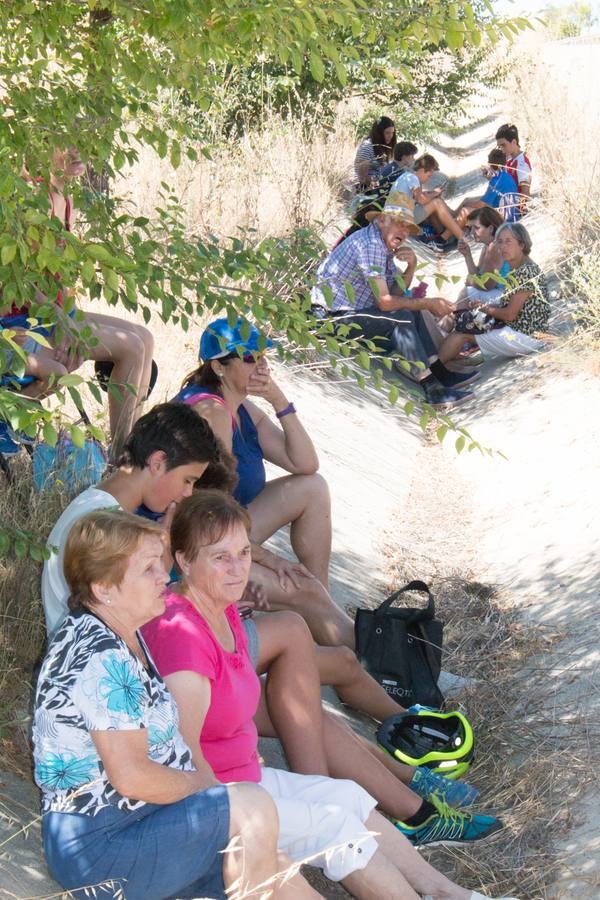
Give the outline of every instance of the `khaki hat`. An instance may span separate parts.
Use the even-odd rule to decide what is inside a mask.
[[[421,230],[414,220],[414,212],[415,204],[413,199],[406,194],[402,192],[392,190],[386,199],[385,204],[382,209],[367,212],[365,217],[370,222],[380,215],[386,215],[397,219],[405,223],[410,226],[410,233],[414,235],[419,235]]]

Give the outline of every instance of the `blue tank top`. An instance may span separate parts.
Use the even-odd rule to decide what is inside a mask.
[[[257,430],[251,417],[242,403],[237,410],[240,423],[239,427],[232,415],[232,450],[236,460],[236,465],[239,481],[233,493],[236,500],[243,506],[248,506],[264,488],[266,483],[266,475],[262,450],[259,443]],[[227,408],[223,398],[200,386],[190,385],[183,389],[173,398],[173,402],[182,402],[193,406],[204,399],[215,399]]]

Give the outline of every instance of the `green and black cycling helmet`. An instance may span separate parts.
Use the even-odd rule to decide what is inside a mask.
[[[459,778],[466,773],[474,757],[474,735],[470,724],[464,715],[457,711],[443,712],[416,705],[405,712],[386,719],[380,726],[377,733],[378,744],[399,761],[411,766],[425,766],[440,774],[452,779]]]

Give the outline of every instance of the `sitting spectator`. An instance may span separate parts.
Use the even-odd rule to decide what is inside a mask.
[[[512,175],[507,172],[505,167],[506,157],[502,150],[495,148],[488,154],[488,165],[483,170],[484,177],[489,181],[488,188],[480,198],[465,198],[455,212],[458,224],[464,229],[470,211],[482,208],[487,206],[498,210],[501,214],[504,221],[517,221],[521,214],[516,182]]]
[[[354,165],[355,174],[357,182],[356,189],[359,193],[371,187],[372,182],[378,180],[381,169],[391,158],[396,142],[396,133],[394,121],[386,116],[382,116],[373,123],[368,137],[361,142],[357,149]]]
[[[335,247],[356,231],[367,226],[369,222],[367,217],[368,213],[381,210],[393,183],[402,173],[412,169],[417,148],[414,144],[406,141],[401,141],[394,146],[394,160],[383,167],[380,171],[378,182],[353,199],[351,206],[352,221],[350,225],[344,232],[334,246]]]
[[[58,548],[58,552],[50,554],[43,567],[41,590],[48,634],[50,638],[67,614],[68,587],[63,566],[66,539],[73,524],[85,514],[98,509],[122,509],[130,513],[151,511],[164,519],[164,526],[168,528],[176,503],[191,493],[195,484],[209,468],[224,466],[222,450],[207,423],[182,404],[160,404],[138,420],[127,440],[117,469],[98,485],[87,488],[67,506],[50,532],[47,546]],[[166,559],[167,569],[172,565],[170,559]]]
[[[474,313],[469,313],[442,344],[439,350],[440,359],[446,362],[456,358],[465,343],[477,345],[485,358],[510,358],[528,355],[544,348],[544,342],[536,337],[536,332],[543,332],[547,329],[550,310],[547,282],[538,265],[530,259],[531,239],[525,227],[519,223],[505,223],[497,229],[495,241],[502,257],[509,267],[507,278],[508,283],[500,299],[501,306],[479,302]]]
[[[428,310],[436,316],[444,316],[452,311],[451,305],[442,298],[412,298],[409,289],[417,265],[414,251],[401,246],[409,234],[419,234],[419,229],[414,220],[414,203],[410,197],[392,190],[382,211],[368,214],[372,224],[353,234],[335,248],[320,264],[311,296],[314,312],[319,317],[329,317],[336,323],[355,326],[350,330],[350,337],[363,337],[376,343],[379,352],[395,355],[411,363],[411,375],[424,391],[426,402],[438,408],[454,406],[471,398],[471,394],[455,389],[459,385],[467,383],[472,377],[450,372],[438,359],[435,347],[421,316],[421,310]],[[406,267],[402,273],[395,262],[405,263]]]
[[[256,784],[220,784],[205,767],[195,768],[190,751],[180,733],[177,707],[159,675],[137,629],[164,611],[163,591],[168,578],[162,562],[163,544],[161,527],[125,513],[97,511],[82,518],[70,531],[63,558],[70,595],[70,612],[51,641],[37,683],[33,729],[35,779],[42,792],[42,829],[48,870],[61,886],[82,898],[97,888],[133,900],[206,897],[224,899],[235,883],[250,891],[245,897],[264,897],[264,885],[282,865],[277,859],[278,821],[271,797]],[[274,892],[276,898],[318,897],[301,879],[294,889],[294,879]]]
[[[0,309],[0,327],[17,330],[17,341],[27,354],[25,373],[37,379],[21,391],[25,396],[42,398],[52,390],[49,381],[65,375],[79,367],[83,360],[79,350],[78,330],[89,327],[96,342],[85,350],[86,359],[114,363],[109,381],[120,390],[109,392],[109,415],[113,455],[118,454],[120,445],[140,413],[142,405],[148,394],[152,370],[153,337],[145,327],[113,316],[85,311],[80,323],[61,311],[67,291],[62,287],[58,292],[55,305],[62,337],[60,344],[55,338],[56,326],[49,329],[29,323],[29,305]],[[84,174],[85,168],[76,149],[72,147],[65,150],[55,150],[48,189],[51,215],[58,217],[66,231],[71,231],[75,220],[75,211],[72,199],[68,193],[69,181]],[[31,334],[38,332],[48,339],[50,347],[37,343]],[[38,292],[37,303],[43,303],[46,299]],[[125,385],[130,385],[136,390],[133,394]]]
[[[243,323],[239,321],[232,330],[225,319],[217,319],[206,328],[200,339],[200,366],[186,378],[181,390],[174,399],[188,404],[208,422],[216,435],[236,458],[239,480],[235,496],[248,510],[252,519],[253,561],[253,580],[262,585],[273,608],[295,608],[303,615],[318,643],[354,645],[352,621],[333,602],[327,593],[331,547],[331,520],[329,492],[326,482],[317,472],[319,462],[314,446],[295,409],[270,374],[264,351],[259,350],[259,331],[253,327],[246,339],[242,337]],[[298,561],[291,561],[263,547],[263,543],[282,527],[290,524],[290,542]],[[265,459],[285,470],[289,475],[266,482]],[[250,400],[249,396],[262,397],[273,409],[277,424]]]
[[[247,581],[251,559],[249,514],[230,497],[220,492],[201,492],[181,505],[172,523],[172,547],[183,581],[166,598],[167,610],[144,629],[144,637],[180,709],[182,735],[192,748],[195,766],[216,782],[257,781],[274,797],[280,819],[280,848],[298,862],[305,860],[322,868],[329,878],[342,882],[353,897],[407,898],[422,894],[470,898],[470,892],[455,886],[415,854],[403,835],[418,844],[419,834],[426,829],[426,820],[411,827],[396,822],[396,828],[375,811],[375,800],[355,783],[318,776],[301,775],[260,767],[257,751],[257,731],[252,719],[261,691],[247,651],[245,637],[236,606]],[[492,817],[470,816],[471,829],[481,839],[497,831],[502,825]]]
[[[514,124],[505,124],[500,127],[496,133],[496,140],[498,148],[503,151],[506,157],[506,172],[514,178],[519,193],[520,215],[524,215],[527,209],[527,202],[531,194],[532,167],[527,155],[520,149],[518,130]]]
[[[396,179],[392,186],[392,191],[405,194],[412,198],[416,204],[414,216],[415,222],[419,225],[425,222],[430,223],[442,249],[451,249],[456,246],[456,242],[463,237],[463,231],[455,219],[453,213],[442,198],[444,187],[438,187],[431,191],[427,191],[423,189],[434,173],[439,171],[439,164],[431,154],[424,154],[414,162],[414,171],[406,171]]]
[[[249,653],[257,673],[267,675],[265,698],[257,723],[261,734],[279,736],[293,771],[315,774],[334,774],[356,780],[369,789],[389,814],[401,820],[415,815],[432,792],[454,805],[469,805],[478,796],[475,789],[399,763],[353,733],[334,716],[322,710],[319,683],[331,684],[344,702],[380,720],[403,710],[361,667],[354,653],[346,647],[315,648],[305,622],[294,613],[281,612],[244,620]],[[49,537],[58,550],[44,566],[42,592],[49,630],[56,629],[67,614],[68,587],[63,567],[65,545],[71,527],[84,515],[94,509],[123,509],[148,517],[171,518],[164,514],[189,493],[196,478],[209,476],[214,485],[231,477],[224,463],[215,457],[216,444],[204,421],[183,404],[165,404],[150,411],[137,422],[126,443],[122,468],[96,487],[86,490],[67,507]],[[245,612],[256,604],[256,591],[247,592],[239,606]],[[454,810],[444,823],[454,834],[461,815]],[[165,565],[171,567],[171,554],[165,549]],[[164,457],[166,464],[162,470],[158,465]],[[442,824],[438,823],[434,832],[438,835]]]
[[[465,287],[459,296],[459,300],[482,300],[490,304],[499,299],[504,290],[499,279],[505,278],[510,270],[509,264],[503,260],[500,250],[496,242],[496,233],[503,223],[501,215],[497,210],[490,207],[483,207],[471,211],[466,218],[475,242],[481,243],[483,247],[477,263],[474,262],[470,245],[464,240],[459,242],[458,249],[465,259],[468,271]],[[490,276],[483,282],[482,278],[486,275]]]
[[[379,188],[384,200],[396,179],[405,172],[413,169],[415,158],[418,148],[412,143],[408,141],[399,141],[394,148],[392,162],[387,164],[380,170],[379,179]]]

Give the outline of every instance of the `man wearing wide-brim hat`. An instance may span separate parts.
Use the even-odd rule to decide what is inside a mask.
[[[317,270],[317,282],[311,292],[312,304],[324,315],[344,325],[353,324],[351,336],[356,336],[358,328],[362,336],[376,344],[380,352],[402,358],[409,362],[412,377],[423,389],[426,401],[436,407],[450,407],[468,400],[472,394],[458,389],[474,377],[448,371],[440,361],[421,314],[423,309],[438,317],[451,313],[450,303],[441,298],[413,298],[409,290],[416,266],[416,256],[410,248],[401,246],[410,234],[420,234],[414,219],[414,200],[405,194],[392,190],[382,210],[368,213],[369,225],[345,238],[323,261]],[[407,264],[403,272],[396,263]]]

